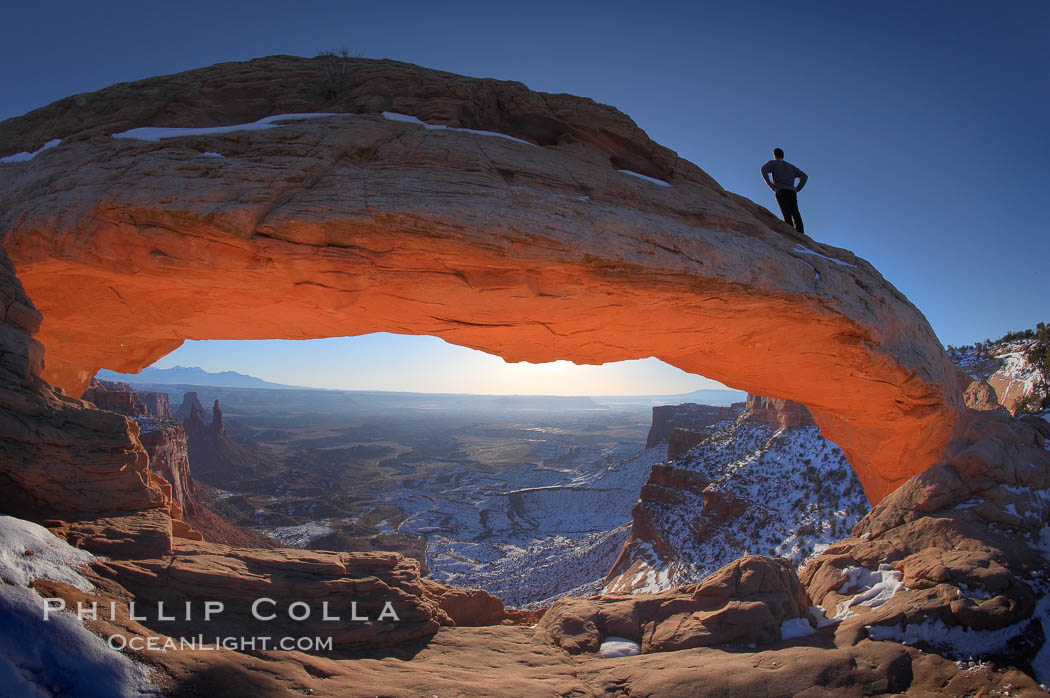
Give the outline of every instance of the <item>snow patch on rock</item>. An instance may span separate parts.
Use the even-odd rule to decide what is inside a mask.
[[[335,532],[332,527],[316,522],[308,522],[304,524],[263,529],[266,534],[288,547],[307,548],[314,540]]]
[[[61,143],[61,139],[51,139],[37,150],[31,153],[27,152],[23,152],[0,158],[0,163],[14,163],[23,162],[31,160],[44,151],[56,147]]]
[[[140,127],[112,135],[113,138],[130,139],[149,141],[159,141],[163,139],[191,136],[216,135],[242,131],[260,131],[278,127],[289,121],[304,119],[340,116],[347,116],[346,114],[324,113],[302,113],[300,114],[286,114],[270,116],[251,123],[212,127],[192,128],[160,127]]]
[[[815,426],[780,429],[764,424],[727,422],[716,425],[710,438],[670,464],[677,470],[697,472],[711,483],[700,493],[685,489],[675,491],[668,502],[644,500],[639,504],[658,541],[634,538],[625,552],[623,570],[604,587],[605,593],[653,592],[696,582],[743,555],[756,554],[783,557],[799,568],[831,543],[842,538],[870,508],[860,485],[839,447],[823,438]],[[744,512],[727,517],[705,508],[705,497],[746,503]]]
[[[94,560],[95,556],[88,552],[71,546],[45,528],[34,523],[6,515],[0,515],[0,578],[12,585],[25,586],[36,579],[47,579],[66,583],[83,591],[89,591],[94,588],[76,569]]]
[[[148,670],[107,645],[103,639],[87,630],[72,613],[53,613],[45,623],[42,617],[43,599],[32,589],[0,583],[0,695],[26,697],[77,696],[81,698],[101,698],[161,695],[150,685]]]
[[[463,128],[459,128],[436,124],[431,124],[424,122],[418,118],[413,116],[392,112],[383,112],[383,117],[389,120],[423,126],[427,130],[444,130],[468,133],[484,136],[496,137],[536,147],[533,143],[501,133],[495,132]]]
[[[795,618],[785,620],[781,626],[781,640],[787,640],[811,635],[814,631],[808,620],[804,618]]]
[[[815,256],[845,267],[854,267],[856,266],[838,259],[832,258],[811,250],[801,247],[796,247],[793,252]]]
[[[1038,549],[1046,560],[1050,562],[1050,525],[1046,525],[1040,529],[1038,541],[1034,546]]]
[[[602,658],[614,658],[632,656],[640,654],[641,650],[639,643],[625,638],[614,636],[608,636],[601,644],[599,652]]]
[[[883,604],[899,591],[907,589],[901,581],[901,573],[893,569],[889,564],[883,563],[875,572],[862,567],[849,567],[842,571],[847,579],[838,592],[844,595],[853,594],[851,598],[838,604],[834,618],[838,620],[844,620],[857,614],[851,609],[860,606],[875,608]]]
[[[838,622],[835,618],[827,618],[825,609],[822,606],[816,605],[809,608],[809,613],[811,618],[817,629],[820,629],[834,624]]]
[[[66,583],[84,591],[94,588],[78,571],[79,567],[96,558],[88,552],[74,548],[38,524],[0,514],[0,616],[0,695],[27,697],[74,696],[89,698],[152,696],[161,694],[150,684],[148,670],[107,645],[105,641],[85,628],[74,614],[66,612],[50,613],[47,621],[43,619],[44,599],[28,585],[32,580],[47,579]]]
[[[1028,631],[1033,622],[1041,622],[1045,634],[1050,638],[1050,596],[1044,596],[1038,604],[1032,617],[1010,626],[996,630],[978,630],[960,626],[948,626],[939,619],[930,620],[922,623],[902,624],[891,626],[866,626],[869,638],[873,640],[895,640],[907,645],[922,644],[939,648],[957,659],[973,659],[1007,651],[1010,642]],[[1050,643],[1045,643],[1031,663],[1038,682],[1050,685]]]
[[[650,177],[640,173],[629,170],[621,169],[618,172],[625,174],[641,179],[650,183],[665,187],[672,186],[669,182]]]
[[[557,468],[526,465],[503,474],[469,473],[452,486],[434,486],[443,497],[422,497],[406,489],[391,492],[407,516],[398,530],[427,536],[426,564],[435,580],[454,586],[486,589],[510,606],[532,608],[547,606],[563,596],[583,596],[598,593],[628,536],[632,509],[654,463],[667,459],[666,443],[639,451],[637,443],[623,443],[604,449],[551,446],[550,460],[562,462]]]

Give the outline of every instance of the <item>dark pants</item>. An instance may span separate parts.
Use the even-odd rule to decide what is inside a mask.
[[[789,189],[781,189],[776,191],[776,199],[781,209],[785,221],[792,225],[799,233],[804,233],[803,223],[798,209],[797,196],[796,191]]]

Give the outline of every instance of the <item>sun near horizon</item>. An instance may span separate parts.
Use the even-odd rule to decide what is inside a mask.
[[[324,389],[498,395],[604,396],[665,395],[683,394],[699,390],[734,390],[717,381],[684,371],[652,357],[594,365],[579,365],[565,359],[546,363],[510,362],[486,352],[455,345],[433,336],[374,333],[368,335],[307,340],[188,340],[183,346],[152,364],[151,368],[197,367],[212,373],[234,371],[274,383]]]

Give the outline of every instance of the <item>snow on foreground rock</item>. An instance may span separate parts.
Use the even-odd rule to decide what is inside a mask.
[[[1040,353],[1045,352],[1046,342],[1045,328],[1034,331],[1030,330],[1018,333],[1012,333],[994,342],[979,343],[965,347],[948,347],[949,354],[960,371],[974,381],[967,390],[967,406],[979,409],[991,409],[1000,404],[1015,415],[1038,408],[1050,394],[1050,378],[1045,371],[1045,365],[1038,360]],[[986,404],[980,404],[981,387],[988,396]]]
[[[1045,449],[1045,438],[1025,419],[1015,419],[1002,410],[975,411],[943,463],[915,476],[880,502],[853,530],[850,538],[834,543],[802,569],[799,575],[812,601],[840,618],[835,632],[836,642],[897,641],[960,663],[960,668],[977,665],[1011,666],[1047,682],[1047,597],[1050,590],[1050,566],[1041,553],[1043,527],[1050,525],[1050,508],[1043,493],[1050,491],[1050,460]]]
[[[66,583],[83,591],[89,591],[94,587],[75,569],[92,561],[96,557],[89,552],[72,547],[43,527],[28,521],[0,514],[0,575],[8,584],[27,587],[32,580],[47,579]]]
[[[615,658],[639,655],[641,651],[641,646],[636,642],[632,640],[615,636],[607,636],[601,644],[599,651],[602,658]]]
[[[894,626],[873,626],[868,628],[868,636],[873,640],[895,640],[908,645],[918,645],[936,648],[957,659],[970,661],[1007,652],[1012,644],[1032,633],[1033,620],[1039,620],[1045,636],[1050,626],[1050,595],[1042,597],[1032,618],[1004,628],[993,630],[980,630],[957,626],[949,626],[939,620],[932,620],[922,623],[901,624]],[[1044,644],[1031,662],[1032,671],[1036,679],[1044,686],[1050,685],[1050,644],[1044,640]]]
[[[787,640],[808,636],[813,633],[813,627],[807,619],[803,618],[793,618],[782,621],[781,628],[781,640]]]
[[[844,595],[850,595],[850,598],[837,605],[834,619],[843,620],[855,615],[854,607],[866,606],[872,608],[880,606],[891,598],[899,591],[905,588],[901,580],[901,573],[895,570],[888,564],[882,563],[875,572],[859,566],[850,567],[842,571],[847,580],[839,592]]]
[[[634,510],[631,537],[603,588],[605,593],[653,593],[696,582],[745,554],[760,554],[787,558],[796,569],[833,542],[847,534],[868,508],[862,489],[840,448],[823,438],[815,426],[782,428],[743,421],[722,423],[705,442],[675,460],[654,468]]]
[[[72,613],[52,613],[47,621],[43,620],[44,599],[27,584],[39,578],[67,583],[85,592],[93,589],[91,583],[77,572],[77,568],[96,558],[92,554],[69,545],[38,524],[0,514],[0,674],[0,695],[26,697],[66,695],[90,698],[96,697],[159,695],[150,684],[147,670],[108,646],[103,639],[87,630]]]

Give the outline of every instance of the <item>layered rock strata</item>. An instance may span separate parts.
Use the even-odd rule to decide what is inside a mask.
[[[82,395],[83,399],[90,401],[101,409],[118,412],[133,417],[147,417],[158,420],[173,420],[168,395],[164,393],[136,390],[131,384],[94,379]]]
[[[175,418],[181,422],[192,417],[195,410],[200,412],[202,416],[201,421],[203,421],[204,408],[199,399],[197,391],[189,391],[185,393],[178,409],[175,413]]]
[[[668,460],[673,460],[679,457],[701,443],[710,433],[687,429],[674,428],[668,440],[668,450],[667,454]]]
[[[183,516],[191,516],[197,513],[201,506],[197,496],[196,485],[191,474],[186,435],[183,427],[173,420],[169,425],[140,432],[140,440],[150,456],[150,469],[164,478],[171,485],[173,501],[179,508]]]
[[[676,449],[668,448],[669,462],[654,465],[633,509],[630,534],[606,579],[606,592],[655,592],[698,580],[742,554],[755,553],[786,556],[797,568],[816,546],[832,542],[849,531],[867,509],[841,452],[817,433],[803,405],[751,395],[736,421],[719,423],[705,436],[676,429],[671,435],[687,434],[694,438],[678,437]]]
[[[128,384],[94,380],[83,396],[101,409],[117,412],[133,418],[139,426],[139,439],[148,454],[150,471],[163,477],[171,487],[171,498],[181,513],[174,518],[196,514],[200,507],[196,492],[196,486],[191,475],[186,434],[182,426],[172,416],[168,394],[137,390]]]
[[[181,609],[172,622],[150,618],[146,625],[172,636],[218,635],[223,636],[255,636],[261,628],[257,615],[274,616],[263,624],[267,632],[296,636],[331,637],[336,650],[356,646],[379,647],[396,646],[433,635],[439,627],[454,625],[457,617],[470,625],[480,620],[496,624],[505,618],[501,602],[482,591],[474,590],[471,596],[443,603],[442,595],[455,591],[420,578],[418,562],[395,553],[342,553],[288,549],[259,550],[202,542],[178,541],[170,556],[152,559],[112,560],[95,564],[98,575],[116,582],[134,597],[140,608],[156,609],[159,602],[169,609]],[[188,602],[201,608],[203,600],[222,602],[224,610],[220,618],[205,621],[201,612],[188,619],[180,612]],[[307,605],[310,616],[299,621],[292,617],[306,612],[302,606],[288,610],[297,601]],[[259,599],[271,599],[273,603],[264,602],[253,616],[252,605]],[[325,620],[326,614],[339,620]]]
[[[805,406],[789,400],[779,399],[748,394],[742,418],[750,421],[769,424],[781,428],[790,428],[806,426],[810,426],[814,424],[811,414]]]
[[[703,434],[709,432],[707,428],[723,420],[735,418],[740,412],[734,407],[727,407],[704,405],[693,403],[685,403],[677,405],[654,406],[652,410],[652,420],[646,443],[646,449],[663,442],[670,443],[675,430],[690,431]]]
[[[350,562],[335,554],[312,551],[281,551],[271,556],[183,541],[175,546],[172,599],[179,598],[188,584],[195,583],[229,603],[230,614],[223,613],[206,625],[207,648],[160,652],[129,649],[128,654],[150,664],[156,687],[177,696],[251,693],[255,695],[342,695],[346,694],[504,696],[597,695],[812,695],[861,696],[888,694],[1045,696],[1031,677],[1014,668],[977,664],[961,669],[950,659],[898,643],[863,639],[853,644],[840,642],[830,628],[802,640],[773,641],[751,650],[741,642],[749,637],[760,640],[773,636],[770,623],[767,634],[731,620],[750,616],[740,602],[761,604],[770,614],[801,606],[794,584],[769,584],[766,575],[742,584],[750,571],[768,567],[769,561],[739,565],[718,584],[707,584],[712,607],[725,597],[728,611],[720,620],[674,617],[674,611],[698,602],[686,594],[664,595],[663,625],[671,629],[723,632],[741,639],[727,645],[645,653],[637,657],[604,659],[589,650],[570,655],[557,641],[590,649],[599,626],[629,634],[636,625],[630,611],[645,608],[646,600],[634,606],[601,599],[577,608],[569,604],[534,629],[521,625],[500,625],[474,628],[448,625],[427,589],[411,575],[390,579],[390,571],[405,568],[399,561]],[[391,647],[327,653],[257,649],[249,653],[212,647],[213,635],[238,630],[238,611],[237,568],[248,562],[259,566],[249,582],[255,591],[312,595],[318,585],[334,583],[352,588],[355,576],[368,572],[393,592],[408,591],[420,616],[414,626],[445,622],[433,636]],[[85,624],[104,637],[178,639],[169,622],[156,622],[156,607],[143,601],[135,612],[143,621],[130,618],[127,591],[161,569],[147,561],[133,564],[96,563],[88,574],[98,588],[89,594],[61,582],[35,582],[42,596],[63,598],[69,607],[94,601],[104,610],[114,601],[116,614],[103,613]],[[305,565],[301,574],[290,578],[288,563]],[[390,593],[372,581],[374,598]],[[681,636],[702,641],[701,632]],[[639,616],[639,628],[647,627],[645,616]]]
[[[93,408],[92,404],[67,396],[38,377],[43,372],[43,346],[31,336],[40,327],[41,317],[28,299],[5,253],[0,249],[0,428],[0,484],[3,512],[39,522],[51,518],[79,520],[144,511],[169,505],[162,479],[148,471],[148,457],[137,437],[138,426],[126,416]]]

